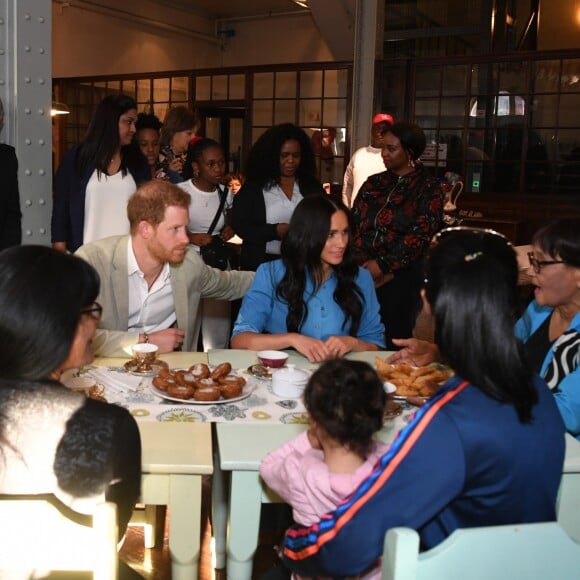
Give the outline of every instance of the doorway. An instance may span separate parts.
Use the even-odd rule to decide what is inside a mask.
[[[240,172],[245,155],[244,146],[245,141],[244,134],[245,108],[237,107],[197,107],[200,123],[200,132],[203,136],[213,139],[218,142],[223,146],[225,155],[227,172]]]

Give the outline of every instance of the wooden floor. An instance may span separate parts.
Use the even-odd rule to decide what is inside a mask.
[[[130,525],[127,532],[125,542],[120,552],[120,558],[142,577],[148,580],[171,580],[171,563],[168,545],[168,523],[171,516],[168,511],[167,515],[165,529],[158,530],[157,547],[152,549],[145,549],[144,544],[144,527]],[[258,548],[254,560],[253,579],[259,579],[275,563],[274,546],[280,539],[289,517],[287,511],[281,514],[271,515],[274,510],[280,511],[283,506],[277,505],[269,505],[264,508]],[[211,491],[209,477],[204,483],[202,501],[202,518],[201,553],[199,571],[199,580],[226,580],[226,570],[214,570],[212,566],[210,509]]]

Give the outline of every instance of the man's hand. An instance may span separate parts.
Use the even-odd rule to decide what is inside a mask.
[[[404,363],[416,366],[425,366],[433,362],[437,362],[440,358],[440,354],[436,344],[413,338],[408,339],[392,339],[394,344],[402,348],[386,359],[386,362],[391,364]]]
[[[185,331],[177,328],[170,328],[149,334],[149,342],[158,346],[160,354],[168,353],[180,348],[183,344],[184,341]]]

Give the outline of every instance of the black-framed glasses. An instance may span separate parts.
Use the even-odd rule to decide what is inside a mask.
[[[535,273],[538,274],[541,272],[542,267],[555,264],[562,264],[566,263],[562,260],[539,260],[534,256],[533,252],[528,252],[527,254],[529,261],[530,265]]]
[[[96,320],[99,321],[102,319],[103,308],[101,304],[95,301],[87,307],[81,310],[81,314],[89,315]]]
[[[441,230],[434,235],[431,241],[431,245],[435,245],[444,237],[449,234],[456,232],[468,232],[494,236],[503,240],[508,246],[513,247],[513,245],[506,236],[497,231],[490,228],[483,228],[467,226],[452,226]]]

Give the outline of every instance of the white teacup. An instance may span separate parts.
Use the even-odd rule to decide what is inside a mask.
[[[133,355],[138,364],[136,370],[141,372],[151,370],[151,366],[155,361],[158,350],[158,346],[150,343],[139,343],[132,346]]]

